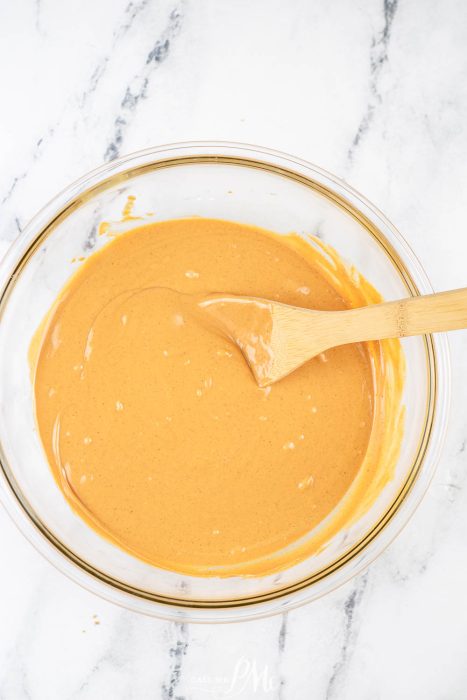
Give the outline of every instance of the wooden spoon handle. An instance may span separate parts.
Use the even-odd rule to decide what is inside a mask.
[[[395,301],[351,310],[344,313],[348,316],[348,320],[343,329],[343,334],[347,338],[339,342],[352,342],[409,336],[414,335],[467,328],[467,288]]]

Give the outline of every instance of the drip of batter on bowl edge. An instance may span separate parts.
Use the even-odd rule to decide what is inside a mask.
[[[404,361],[399,341],[393,340],[337,347],[316,358],[273,386],[262,389],[256,384],[239,348],[210,324],[200,311],[200,299],[220,293],[259,297],[310,308],[336,310],[382,301],[375,289],[318,239],[307,241],[293,234],[286,236],[229,221],[191,218],[144,224],[119,235],[83,262],[58,296],[31,343],[36,418],[40,437],[55,480],[74,511],[87,523],[114,544],[157,567],[199,576],[264,575],[286,568],[318,551],[332,538],[367,510],[391,476],[398,453],[403,419],[401,401]]]

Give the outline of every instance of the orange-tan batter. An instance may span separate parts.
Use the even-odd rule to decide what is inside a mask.
[[[226,293],[275,299],[285,303],[319,309],[340,309],[365,303],[365,294],[347,279],[341,286],[335,281],[336,269],[326,275],[323,256],[295,236],[282,236],[231,222],[196,218],[143,225],[117,237],[83,263],[58,298],[37,336],[33,361],[37,423],[47,457],[58,484],[76,512],[102,534],[122,548],[157,566],[198,575],[266,573],[287,565],[290,560],[310,553],[310,545],[298,555],[292,545],[323,521],[343,499],[368,458],[370,437],[382,427],[375,424],[384,344],[350,345],[330,350],[271,387],[259,389],[238,347],[205,321],[199,301],[207,294]],[[364,478],[379,484],[375,460]],[[329,536],[346,522],[341,516],[329,530]],[[377,294],[367,285],[367,301],[377,301]],[[353,513],[347,498],[347,518]]]

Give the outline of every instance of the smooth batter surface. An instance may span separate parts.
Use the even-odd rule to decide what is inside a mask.
[[[228,293],[268,298],[295,305],[319,309],[345,309],[349,304],[292,237],[277,236],[263,230],[229,222],[196,218],[150,224],[122,234],[84,262],[60,295],[42,330],[35,374],[36,413],[40,435],[55,478],[74,509],[95,528],[123,548],[157,566],[195,574],[266,573],[279,567],[279,553],[316,526],[334,509],[351,485],[365,458],[373,423],[374,383],[369,353],[363,345],[342,346],[316,358],[282,381],[264,390],[258,387],[238,347],[203,321],[198,300],[208,293]]]

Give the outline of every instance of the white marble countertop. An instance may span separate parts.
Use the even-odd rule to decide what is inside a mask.
[[[467,285],[467,7],[463,0],[291,0],[184,0],[21,0],[0,4],[0,56],[2,95],[0,115],[0,233],[2,251],[43,203],[76,177],[109,158],[155,144],[207,138],[256,143],[296,154],[344,177],[386,212],[417,252],[436,289]],[[467,696],[467,412],[467,332],[451,335],[453,374],[452,418],[439,469],[426,497],[407,528],[366,573],[321,600],[281,617],[228,626],[181,625],[147,618],[120,609],[79,588],[41,559],[0,509],[2,560],[0,583],[0,699],[5,700],[120,700],[225,698],[295,700],[456,700]]]

